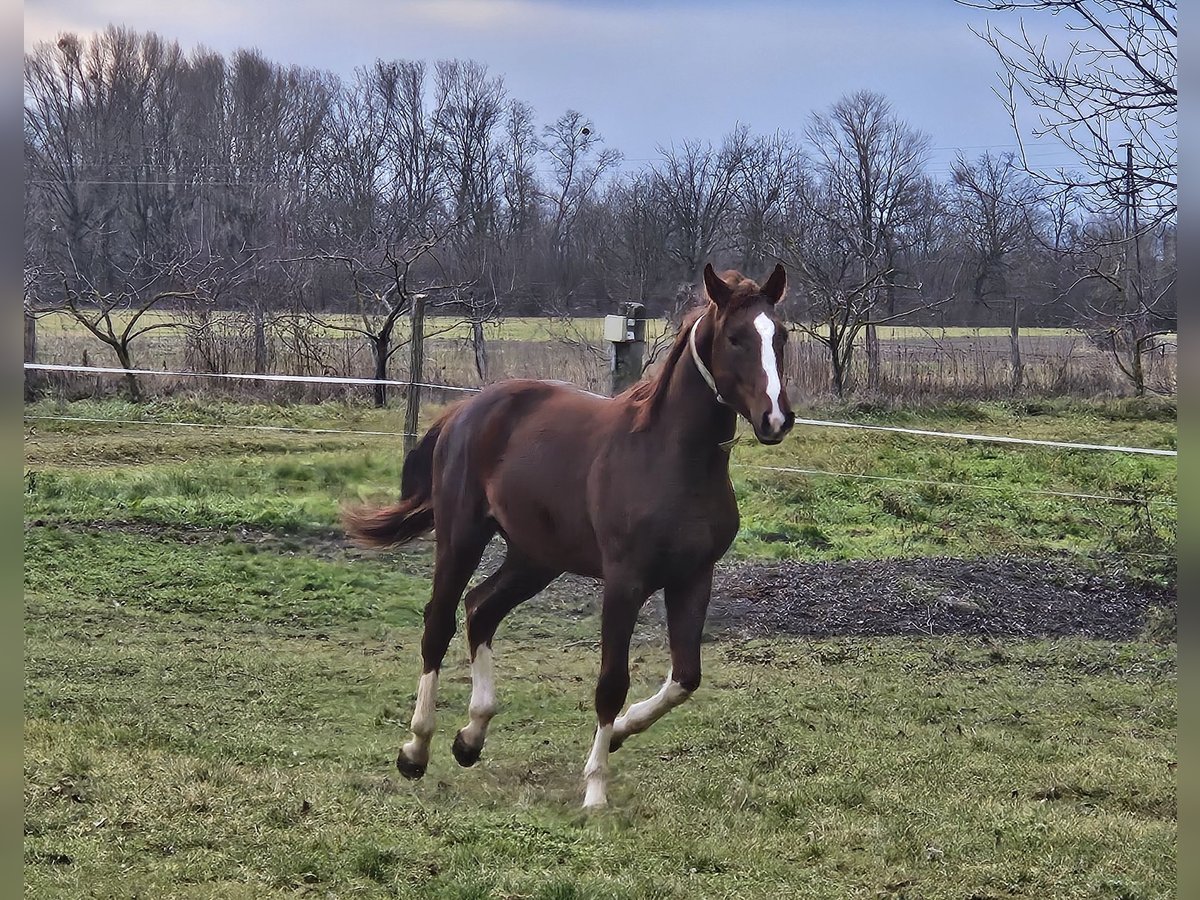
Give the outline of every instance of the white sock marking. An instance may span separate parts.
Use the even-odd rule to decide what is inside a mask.
[[[681,704],[690,696],[690,692],[673,680],[669,672],[667,677],[659,691],[651,697],[632,705],[624,715],[618,717],[614,724],[614,735],[622,738],[642,732],[673,708]]]
[[[412,739],[403,746],[404,755],[409,761],[419,765],[427,764],[429,754],[429,748],[436,722],[436,706],[438,675],[435,670],[422,675],[419,682],[415,707],[411,722]]]
[[[598,726],[592,750],[585,765],[584,774],[586,787],[583,808],[595,808],[604,806],[607,802],[606,792],[607,786],[609,746],[613,730],[613,725]]]
[[[761,338],[761,359],[767,382],[766,392],[771,404],[771,411],[769,415],[769,423],[777,430],[782,429],[785,419],[780,403],[781,385],[773,341],[776,325],[766,313],[761,313],[754,319],[754,325]]]
[[[471,667],[472,681],[472,692],[469,707],[470,722],[462,731],[462,739],[472,748],[481,747],[484,742],[488,725],[496,710],[493,658],[491,648],[485,644],[477,648]]]

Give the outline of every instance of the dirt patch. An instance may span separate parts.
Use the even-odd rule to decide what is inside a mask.
[[[1175,606],[1174,591],[1131,578],[1116,564],[1101,559],[1091,566],[1065,559],[995,557],[976,559],[935,558],[817,563],[736,563],[722,568],[717,575],[709,618],[711,628],[750,634],[786,633],[796,635],[847,636],[975,634],[1024,638],[1076,635],[1117,641],[1141,635],[1151,609]]]
[[[1095,559],[994,557],[970,559],[932,558],[830,562],[727,561],[719,563],[708,618],[707,632],[747,637],[783,634],[814,637],[965,634],[1023,638],[1078,636],[1115,640],[1134,639],[1176,607],[1175,590],[1133,578],[1115,560]],[[98,533],[118,531],[193,544],[238,541],[272,552],[339,560],[388,559],[410,574],[427,576],[432,572],[433,544],[427,537],[395,552],[359,551],[335,528],[288,534],[247,527],[224,529],[131,522],[49,523],[34,519],[27,527],[56,527]],[[601,585],[593,579],[564,574],[529,604],[543,611],[580,618],[600,609]],[[504,544],[498,538],[488,546],[476,581],[497,568],[504,556]],[[651,622],[663,623],[662,594],[651,599],[643,615]]]

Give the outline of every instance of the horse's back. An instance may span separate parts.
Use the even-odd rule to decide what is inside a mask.
[[[617,413],[612,400],[560,381],[513,379],[491,385],[462,407],[454,418],[453,429],[458,432],[470,435],[476,457],[503,456],[512,441],[519,440],[531,446],[550,444],[557,446],[587,444],[597,435],[597,428]]]
[[[587,574],[598,574],[600,560],[588,506],[588,477],[592,465],[606,444],[606,439],[625,413],[621,404],[561,382],[530,380],[511,380],[492,385],[458,409],[439,439],[438,454],[442,482],[451,493],[455,485],[466,484],[513,545],[531,557]]]

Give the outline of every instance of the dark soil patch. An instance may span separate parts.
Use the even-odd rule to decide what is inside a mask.
[[[819,636],[935,635],[962,634],[1031,638],[1074,635],[1118,641],[1141,636],[1151,609],[1175,606],[1174,591],[1129,577],[1118,565],[1102,559],[1089,566],[1067,559],[993,557],[976,559],[932,558],[817,563],[795,562],[730,564],[718,571],[709,617],[710,627],[750,634],[780,633]]]
[[[1148,622],[1163,620],[1162,611],[1176,609],[1175,590],[1131,577],[1114,559],[988,557],[971,559],[935,558],[826,562],[726,560],[718,566],[708,620],[708,632],[748,637],[781,634],[813,637],[963,634],[1023,638],[1071,636],[1127,641],[1144,635]],[[330,528],[290,534],[245,527],[224,529],[131,522],[53,523],[34,520],[27,527],[59,527],[98,533],[116,531],[190,543],[238,541],[275,553],[315,555],[325,559],[390,558],[405,572],[428,576],[432,569],[432,540],[422,539],[405,548],[383,554],[356,549],[339,530]],[[564,574],[529,604],[543,611],[578,617],[594,614],[600,608],[601,584],[593,579]],[[504,556],[504,543],[495,539],[486,551],[477,580],[496,568]],[[650,622],[663,623],[662,597],[657,595],[643,613]]]

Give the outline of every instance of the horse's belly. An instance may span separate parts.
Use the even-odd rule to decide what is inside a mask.
[[[583,486],[564,476],[534,465],[521,465],[502,469],[489,485],[488,496],[490,511],[511,546],[549,568],[598,577],[601,573],[600,554],[588,516]]]

